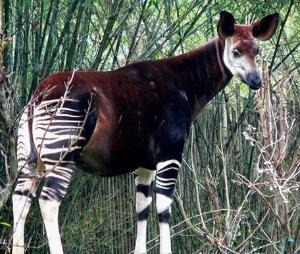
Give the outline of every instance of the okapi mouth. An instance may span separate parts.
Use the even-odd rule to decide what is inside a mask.
[[[261,86],[256,86],[258,87],[249,85],[250,89],[255,90],[257,90],[261,88]]]
[[[253,90],[257,90],[261,88],[262,84],[262,82],[259,76],[259,81],[257,78],[257,81],[249,80],[247,80],[242,77],[240,77],[240,80],[244,83],[249,86],[249,88]]]

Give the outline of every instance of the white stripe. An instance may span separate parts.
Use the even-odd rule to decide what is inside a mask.
[[[156,184],[156,187],[159,187],[161,189],[169,190],[174,187],[165,186],[158,184]]]
[[[64,128],[61,129],[63,130],[60,130],[52,132],[51,133],[55,135],[60,133],[63,132],[69,131]],[[72,129],[76,130],[74,129],[79,129],[82,127],[73,127]],[[84,138],[84,139],[86,138],[82,137],[80,138]]]
[[[66,131],[68,130],[67,128],[66,130],[67,126],[59,127],[61,126],[51,126],[48,128],[43,127],[45,126],[41,126],[37,125],[35,128],[35,129],[39,129],[44,132],[45,132],[45,130],[46,128],[48,132],[49,131],[55,129],[62,129],[54,132],[51,133],[55,133],[59,131]],[[73,126],[69,126],[69,129],[82,129],[82,126],[77,126],[79,127]]]
[[[46,138],[45,139],[43,143],[44,144],[51,144],[57,141],[68,140],[70,139],[75,140],[85,140],[85,138],[83,137],[79,137],[78,135],[64,134],[60,136],[58,135],[56,135],[50,132],[47,132],[45,137],[44,137],[44,133],[40,133],[43,135],[37,135],[36,138]],[[46,143],[48,138],[52,139],[51,142],[47,143]]]
[[[65,99],[59,98],[61,99],[46,100],[42,101],[37,107],[38,108],[49,105],[49,104],[53,104],[58,102],[61,101],[62,103],[65,102],[79,102],[79,100],[75,99],[67,98],[63,98]]]
[[[180,168],[172,167],[168,167],[170,168],[165,168],[158,171],[159,174],[169,170],[172,169],[174,169],[178,171],[179,169]]]
[[[52,119],[50,118],[53,117],[49,114],[42,114],[44,115],[40,114],[42,115],[35,115],[34,117],[38,123],[38,121],[40,121]]]
[[[67,172],[72,173],[73,171],[73,169],[66,167],[60,166],[56,166],[56,170],[59,172],[65,172],[63,173]]]
[[[47,158],[43,158],[43,162],[57,163],[59,161],[50,159]],[[66,163],[75,164],[75,162],[71,161],[63,160],[59,160],[60,163]],[[53,165],[49,165],[49,167],[53,167]],[[46,164],[45,166],[47,166]]]
[[[179,163],[180,162],[174,159],[170,160],[169,160],[162,162],[157,163],[157,166],[156,167],[158,171],[163,168],[164,168],[168,165],[173,163],[178,165],[180,168],[181,164]]]
[[[34,116],[38,116],[40,114],[48,114],[54,112],[56,112],[58,114],[62,114],[59,112],[64,111],[69,111],[77,113],[81,113],[81,111],[79,110],[63,107],[58,111],[59,110],[55,107],[53,105],[50,109],[50,107],[45,109],[41,108],[37,108],[36,107]]]
[[[51,123],[49,124],[58,123],[64,122],[71,123],[79,123],[77,124],[84,122],[81,120],[71,120],[57,119],[53,119],[51,122],[47,121],[46,121],[42,123],[43,125],[47,124]],[[41,124],[40,122],[39,124]]]
[[[164,187],[169,189],[172,188],[167,186],[172,186],[176,184],[176,182],[168,183],[157,182],[156,185],[158,187]]]
[[[60,108],[61,111],[66,110],[68,111],[82,113],[80,112],[82,111],[69,108],[64,107]]]
[[[157,182],[156,185],[158,187],[163,186],[161,187],[166,187],[170,188],[176,184],[176,182],[166,183],[161,182]]]
[[[44,145],[43,146],[44,149],[42,149],[41,156],[51,154],[58,153],[62,152],[61,153],[63,156],[64,152],[71,152],[77,149],[81,149],[81,147],[79,146],[65,147],[67,148],[44,148]],[[37,146],[40,147],[40,145]]]
[[[60,100],[58,99],[53,99],[51,100],[46,100],[42,101],[39,105],[42,105],[52,103],[57,102]]]
[[[84,117],[81,115],[75,115],[65,114],[59,113],[55,115],[58,117],[63,117],[64,116],[73,118],[80,117]]]
[[[47,174],[47,177],[51,176],[55,178],[67,181],[70,181],[72,175],[70,174],[65,173],[63,176],[59,175],[55,172],[49,172],[51,173]],[[67,186],[65,187],[66,188],[67,188]],[[62,171],[61,173],[63,173]],[[64,187],[63,185],[62,186]]]
[[[158,180],[162,182],[170,182],[171,181],[175,182],[178,180],[175,178],[164,178],[158,176],[158,175],[156,176],[157,180]]]

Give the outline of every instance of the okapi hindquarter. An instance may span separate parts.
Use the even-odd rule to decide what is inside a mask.
[[[181,165],[183,149],[192,122],[203,107],[221,90],[225,87],[234,75],[239,77],[253,89],[258,89],[261,85],[261,79],[255,63],[258,46],[254,39],[267,40],[274,34],[279,18],[278,14],[269,15],[251,25],[238,25],[230,13],[222,11],[218,25],[218,37],[190,52],[181,55],[158,60],[152,60],[137,62],[110,72],[60,72],[52,74],[41,82],[21,117],[18,133],[18,164],[19,176],[13,196],[14,229],[13,254],[24,253],[24,230],[26,217],[39,182],[38,176],[44,179],[39,201],[51,254],[62,254],[63,250],[59,233],[58,220],[59,207],[69,185],[73,170],[77,167],[100,176],[112,176],[135,171],[137,223],[137,232],[135,254],[146,254],[146,229],[153,191],[156,195],[156,207],[158,215],[160,232],[160,254],[171,254],[171,240],[169,222],[177,178]]]

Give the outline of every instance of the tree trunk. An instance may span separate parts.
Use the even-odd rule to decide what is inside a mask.
[[[0,117],[1,123],[3,126],[4,137],[5,136],[1,151],[1,154],[4,158],[4,166],[6,174],[6,180],[7,182],[5,188],[1,190],[0,197],[0,211],[6,203],[11,194],[13,184],[17,174],[17,163],[16,159],[15,152],[16,139],[14,133],[14,125],[13,112],[14,108],[12,104],[12,98],[10,98],[10,93],[8,93],[8,88],[5,83],[6,79],[6,73],[3,61],[4,51],[6,46],[12,38],[4,34],[3,33],[3,24],[4,16],[3,9],[4,5],[3,0],[0,0],[0,33],[1,37],[0,42]]]

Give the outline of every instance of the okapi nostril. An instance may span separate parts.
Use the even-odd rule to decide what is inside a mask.
[[[260,75],[256,72],[255,73],[251,73],[246,76],[246,82],[250,87],[255,89],[256,87],[256,89],[260,87],[262,82]]]
[[[259,85],[261,82],[261,80],[257,78],[255,78],[251,80],[251,83],[255,85]]]

